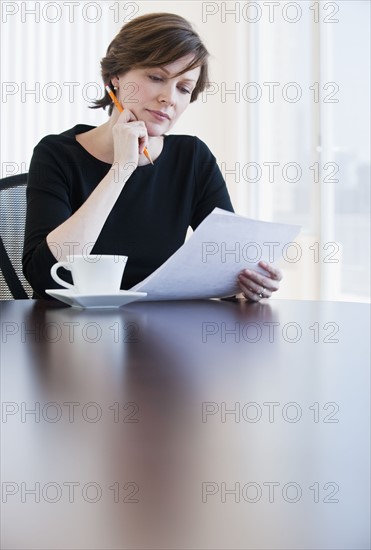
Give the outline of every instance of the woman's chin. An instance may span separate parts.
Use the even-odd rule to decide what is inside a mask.
[[[156,129],[152,130],[147,127],[147,129],[148,137],[151,138],[159,137],[165,134],[166,132],[166,130]]]
[[[169,124],[160,123],[158,124],[150,122],[145,121],[146,129],[147,127],[147,132],[149,137],[157,137],[161,136],[166,133],[169,129]]]

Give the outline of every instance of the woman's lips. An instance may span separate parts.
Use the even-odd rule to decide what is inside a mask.
[[[160,112],[156,111],[148,110],[149,113],[157,120],[161,121],[170,120],[170,119],[168,115],[164,113],[160,114]]]

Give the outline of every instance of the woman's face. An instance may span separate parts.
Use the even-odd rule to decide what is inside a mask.
[[[177,76],[172,76],[183,70],[194,59],[191,54],[163,67],[135,69],[111,79],[112,83],[119,88],[115,93],[123,107],[128,109],[140,120],[145,122],[149,136],[159,136],[166,133],[171,129],[190,103],[191,95],[196,85],[201,70],[200,66]]]

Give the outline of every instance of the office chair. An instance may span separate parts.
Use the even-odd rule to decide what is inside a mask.
[[[25,173],[0,179],[0,300],[19,299],[27,299],[32,297],[32,289],[22,273],[22,259],[24,234],[26,213],[26,190],[27,174]]]

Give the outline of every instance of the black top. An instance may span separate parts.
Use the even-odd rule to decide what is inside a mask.
[[[137,167],[126,183],[119,197],[107,219],[92,250],[91,254],[113,254],[128,255],[128,260],[121,285],[121,289],[129,289],[152,273],[183,244],[189,226],[195,229],[216,206],[234,212],[225,182],[213,155],[204,142],[194,136],[182,135],[165,135],[162,152],[154,163]],[[27,212],[23,258],[23,270],[37,297],[50,298],[44,293],[45,289],[60,288],[50,275],[51,266],[57,261],[46,243],[46,235],[67,219],[79,208],[110,169],[112,165],[96,159],[75,139],[75,135],[91,130],[93,126],[78,125],[58,135],[49,135],[43,138],[34,149],[30,165],[27,188]],[[66,270],[63,277],[69,279]]]

